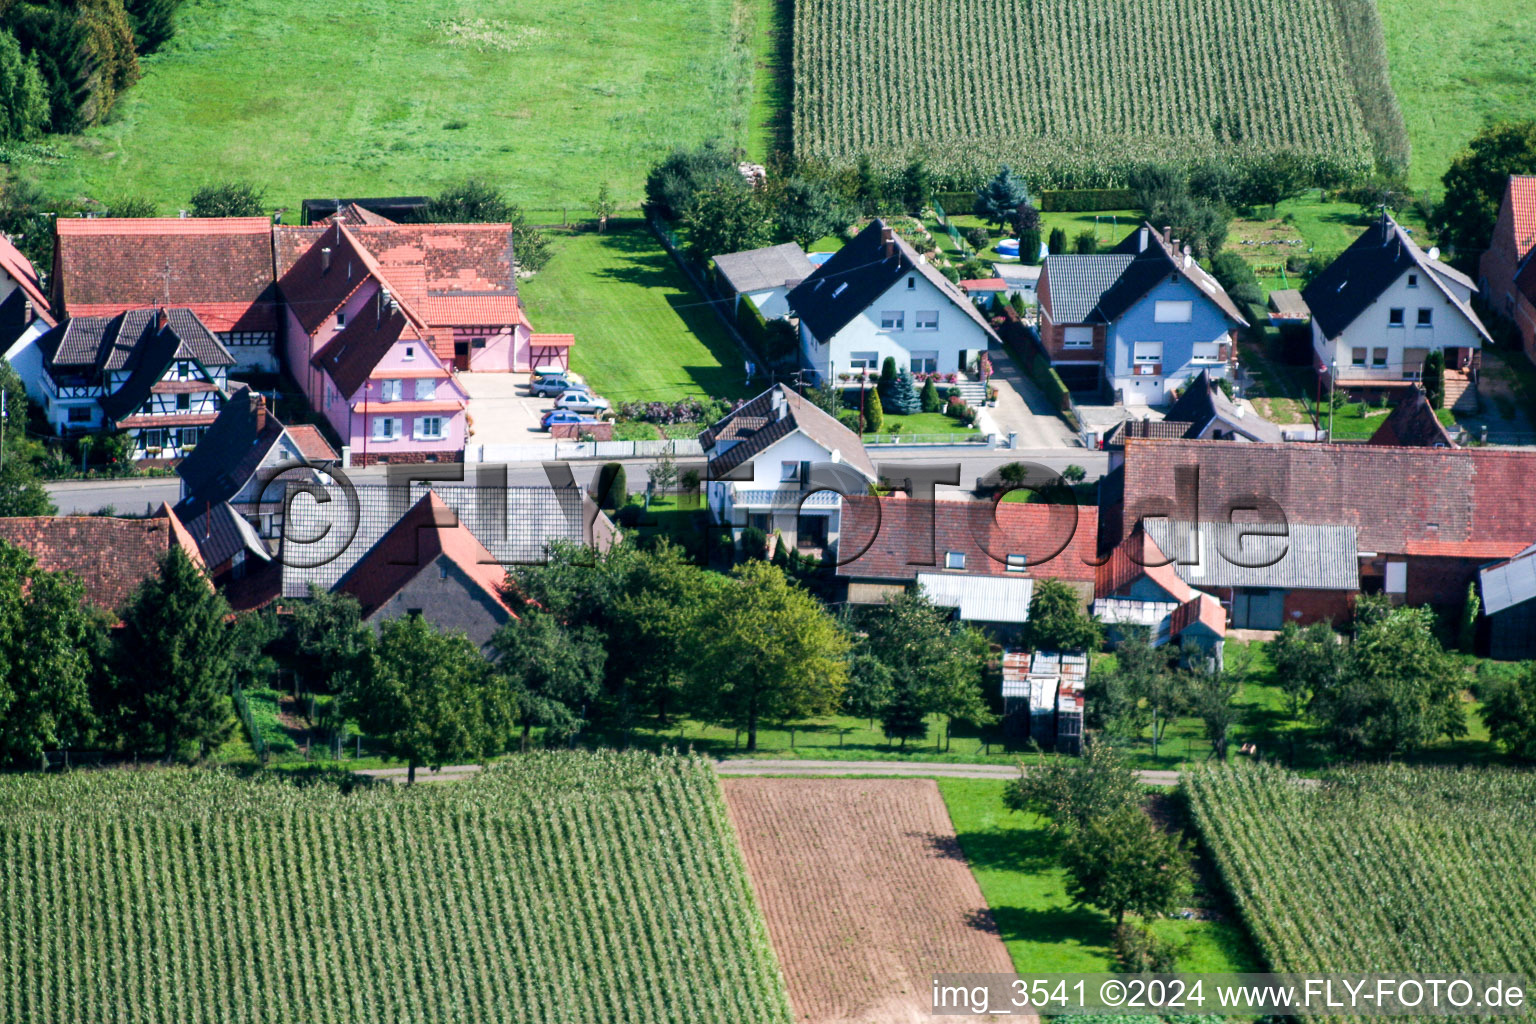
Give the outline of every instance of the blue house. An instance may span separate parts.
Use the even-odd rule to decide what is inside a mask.
[[[1226,292],[1165,229],[1161,234],[1146,223],[1111,252],[1097,255],[1054,255],[1047,258],[1038,284],[1041,341],[1060,377],[1074,390],[1106,386],[1127,405],[1160,405],[1172,398],[1171,392],[1203,371],[1211,378],[1229,377],[1236,371],[1236,332],[1248,324]]]

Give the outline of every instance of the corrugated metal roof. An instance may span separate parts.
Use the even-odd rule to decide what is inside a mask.
[[[1286,536],[1263,536],[1254,531],[1267,529],[1259,524],[1201,523],[1198,530],[1198,550],[1192,541],[1196,531],[1192,523],[1149,518],[1144,521],[1148,536],[1172,559],[1178,577],[1195,587],[1268,587],[1284,589],[1359,590],[1358,538],[1354,526],[1288,524]],[[1249,564],[1239,566],[1222,551]]]
[[[916,580],[935,604],[958,608],[960,619],[970,621],[1021,623],[1026,622],[1034,581],[1028,578],[1015,579],[981,576],[919,573]]]
[[[1509,561],[1480,570],[1480,583],[1484,613],[1491,615],[1536,598],[1536,547],[1531,547]]]

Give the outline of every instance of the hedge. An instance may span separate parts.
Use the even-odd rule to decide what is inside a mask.
[[[1134,191],[1127,189],[1080,189],[1046,191],[1041,194],[1041,211],[1046,212],[1093,212],[1137,209],[1137,198]]]

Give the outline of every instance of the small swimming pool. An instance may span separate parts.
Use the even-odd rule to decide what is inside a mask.
[[[1017,257],[1019,254],[1019,242],[1017,239],[1007,238],[999,241],[996,247],[996,251],[1001,255],[1009,257]]]
[[[818,267],[824,264],[832,258],[835,254],[831,252],[813,252],[806,255],[809,262]]]

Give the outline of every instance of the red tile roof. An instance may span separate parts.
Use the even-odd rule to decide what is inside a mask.
[[[50,312],[50,305],[43,292],[37,272],[26,256],[18,250],[4,234],[0,232],[0,269],[16,281],[32,304],[35,314],[51,326],[57,324]]]
[[[1512,175],[1509,180],[1509,199],[1511,206],[1515,241],[1517,246],[1517,259],[1536,247],[1536,175]]]
[[[349,233],[332,228],[311,241],[309,245],[280,276],[278,286],[285,302],[305,331],[313,335],[365,282],[372,278],[373,263],[370,257],[361,251]],[[325,270],[327,255],[329,249],[329,268]]]
[[[339,457],[318,428],[310,423],[287,426],[287,433],[303,457],[313,462],[336,461]]]
[[[74,316],[110,315],[124,310],[163,305],[191,307],[214,331],[276,331],[277,305],[273,265],[272,226],[265,217],[238,218],[61,218],[56,221],[57,241],[52,286],[55,311]]]
[[[839,546],[839,576],[867,579],[911,580],[920,572],[944,572],[947,552],[963,552],[966,565],[955,574],[1041,579],[1051,577],[1071,582],[1093,582],[1098,509],[1091,507],[980,501],[914,501],[901,497],[876,498],[859,496],[844,501]],[[1009,572],[1005,564],[1009,555],[1023,555],[1030,564],[1023,572]]]
[[[1144,531],[1138,529],[1114,550],[1104,564],[1097,568],[1095,582],[1095,596],[1107,597],[1118,593],[1143,576],[1153,581],[1175,601],[1185,604],[1195,599],[1197,591],[1178,576],[1172,561]]]
[[[977,291],[999,291],[1006,290],[1008,286],[1005,279],[998,277],[986,279],[967,279],[959,282],[960,287],[966,292]]]
[[[1125,446],[1123,536],[1142,515],[1192,515],[1192,467],[1198,467],[1198,516],[1206,522],[1227,521],[1231,509],[1274,504],[1291,523],[1355,526],[1360,550],[1387,554],[1430,553],[1476,560],[1491,552],[1520,550],[1536,532],[1536,452],[1488,448],[1448,449],[1288,443],[1268,444],[1130,438]]]
[[[335,590],[357,597],[365,617],[372,614],[441,556],[447,557],[469,580],[510,615],[515,614],[504,592],[506,571],[438,495],[430,492],[421,498],[338,583]]]
[[[1186,602],[1172,612],[1169,618],[1169,636],[1176,641],[1183,632],[1198,622],[1206,626],[1219,637],[1225,635],[1227,618],[1225,610],[1216,598],[1202,593]]]
[[[150,519],[128,519],[94,516],[0,518],[0,539],[29,551],[43,570],[73,572],[85,585],[88,602],[114,612],[120,609],[142,581],[157,576],[160,560],[174,544],[172,519],[163,514]],[[197,550],[194,543],[187,551],[196,559]]]
[[[358,226],[350,229],[375,258],[392,291],[406,301],[428,327],[514,325],[523,323],[517,292],[511,224],[430,224],[424,225]]]

